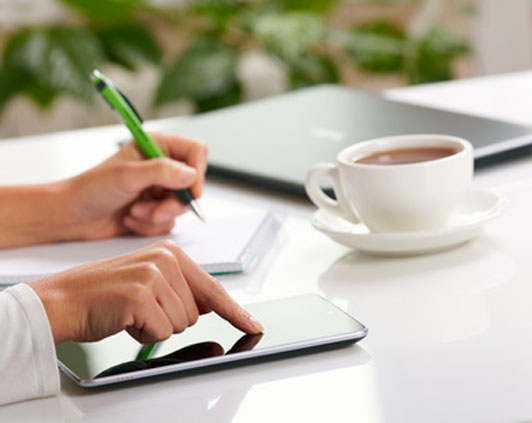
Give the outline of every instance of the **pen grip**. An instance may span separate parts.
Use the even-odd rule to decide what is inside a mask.
[[[180,190],[174,190],[175,195],[176,195],[180,202],[187,206],[194,200],[194,198],[191,193],[189,189],[184,189]]]

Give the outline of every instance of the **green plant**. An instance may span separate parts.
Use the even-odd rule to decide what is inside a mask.
[[[57,96],[65,94],[90,102],[94,94],[87,77],[93,68],[109,62],[133,71],[143,62],[152,63],[161,69],[160,83],[152,98],[155,107],[183,99],[193,100],[200,112],[235,104],[241,100],[242,90],[236,71],[241,54],[251,48],[260,49],[277,59],[285,67],[291,88],[298,88],[315,84],[339,82],[341,73],[338,52],[351,59],[359,68],[372,73],[395,73],[403,76],[411,83],[428,82],[452,78],[452,62],[459,55],[467,52],[467,45],[458,35],[440,26],[433,27],[420,38],[409,38],[406,30],[387,20],[378,20],[365,23],[350,30],[340,30],[329,26],[328,17],[342,2],[336,0],[189,0],[185,6],[170,8],[155,7],[146,0],[58,0],[79,16],[78,23],[24,28],[7,36],[0,66],[0,110],[15,94],[25,94],[43,107],[49,106]],[[192,34],[190,43],[175,57],[168,57],[164,43],[154,35],[153,28],[162,25],[169,31]]]

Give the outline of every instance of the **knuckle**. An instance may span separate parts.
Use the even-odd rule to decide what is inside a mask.
[[[168,158],[164,157],[154,157],[149,160],[149,163],[155,168],[165,168],[168,161],[169,161]]]
[[[156,245],[160,247],[165,249],[168,253],[170,253],[174,259],[179,259],[180,257],[183,253],[180,247],[172,241],[167,239],[165,240],[159,241]]]
[[[158,242],[154,245],[156,246],[163,250],[164,250],[165,253],[171,253],[171,252],[176,245],[173,241],[166,239]]]
[[[144,284],[150,283],[156,280],[160,277],[160,271],[156,264],[150,261],[139,264],[135,269],[137,277],[137,280]]]
[[[146,286],[140,283],[134,283],[129,287],[128,292],[128,297],[132,299],[133,303],[142,302],[145,300],[147,291]],[[130,301],[129,307],[134,307]]]
[[[161,241],[159,245],[156,246],[152,254],[151,261],[158,264],[162,266],[175,266],[177,261],[176,257],[172,252],[170,248],[168,248],[166,244],[170,244],[172,241]]]
[[[152,166],[154,171],[159,177],[158,179],[166,181],[170,180],[173,167],[173,164],[170,159],[161,157],[159,158],[154,158],[149,160]]]

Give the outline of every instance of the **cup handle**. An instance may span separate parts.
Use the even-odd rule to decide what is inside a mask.
[[[354,223],[359,223],[359,219],[350,209],[341,189],[338,166],[332,163],[318,163],[308,172],[305,183],[305,187],[307,194],[313,203],[318,207],[326,210],[340,217],[348,220]],[[335,200],[325,194],[319,183],[325,179],[329,179],[332,183],[332,187],[337,200]]]

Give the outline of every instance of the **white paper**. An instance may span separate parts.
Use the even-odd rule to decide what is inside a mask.
[[[0,283],[4,284],[28,281],[48,274],[58,272],[82,264],[127,253],[150,245],[164,239],[172,240],[187,253],[190,257],[207,271],[212,273],[235,272],[242,271],[245,264],[241,262],[243,257],[250,256],[246,249],[264,224],[268,224],[269,213],[265,210],[255,210],[251,212],[248,208],[245,212],[222,213],[217,217],[209,217],[207,223],[200,222],[192,213],[177,219],[175,228],[170,235],[151,237],[131,236],[95,241],[69,242],[32,246],[0,251]],[[275,231],[278,227],[274,225],[269,230]]]

